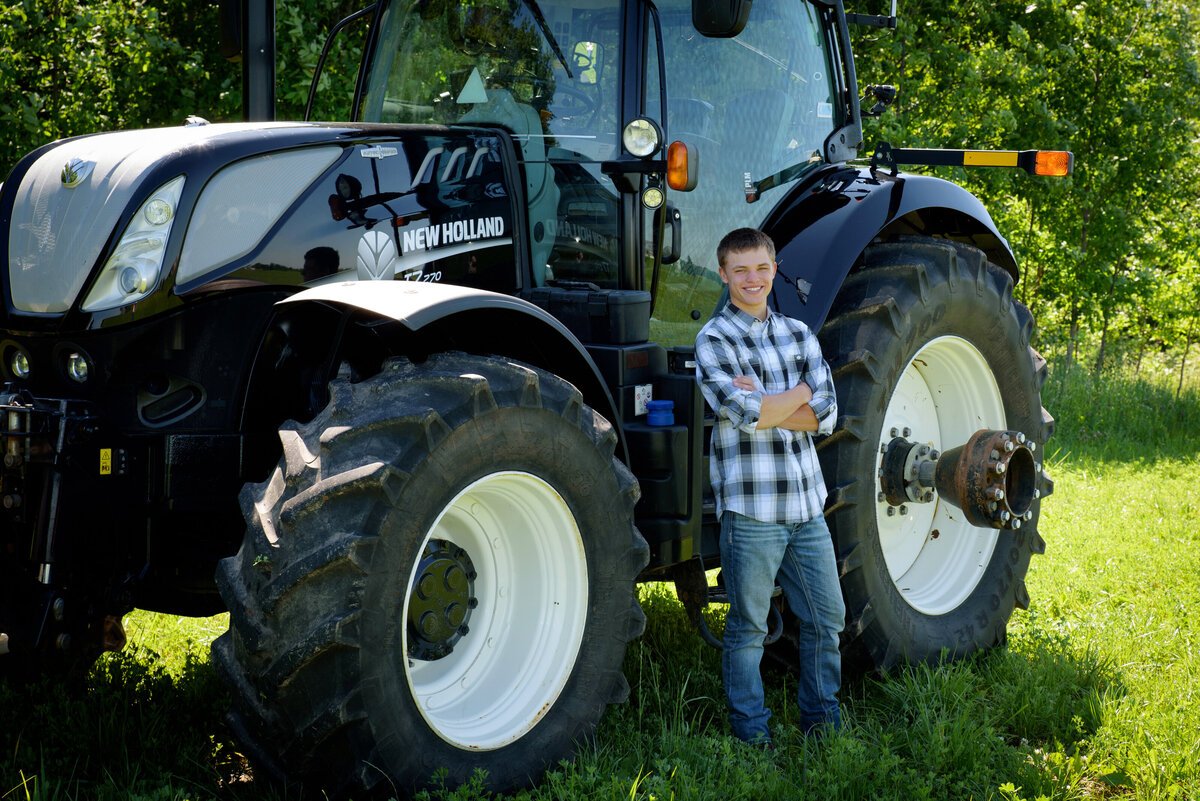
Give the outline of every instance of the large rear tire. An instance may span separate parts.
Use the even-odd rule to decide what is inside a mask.
[[[1029,346],[1034,321],[1026,308],[1012,299],[1012,278],[973,247],[923,236],[871,246],[847,279],[819,336],[833,371],[839,406],[839,428],[817,446],[830,495],[826,513],[834,539],[848,615],[843,641],[848,663],[885,670],[903,662],[914,663],[964,655],[1002,642],[1014,607],[1029,605],[1024,580],[1031,556],[1046,547],[1037,530],[1040,500],[1033,502],[1032,518],[1017,532],[970,526],[961,511],[943,500],[892,507],[882,498],[879,474],[882,447],[898,434],[943,451],[963,444],[978,429],[1016,429],[1034,441],[1037,460],[1054,424],[1039,402],[1046,364]],[[1053,484],[1039,475],[1039,494],[1049,494]]]
[[[270,481],[242,491],[248,533],[239,554],[220,563],[218,585],[231,613],[231,629],[214,644],[215,661],[236,692],[231,723],[257,761],[287,781],[318,785],[331,792],[407,794],[433,781],[461,784],[482,768],[494,790],[528,784],[590,737],[607,704],[624,701],[630,690],[620,670],[627,642],[645,626],[633,580],[649,559],[647,546],[631,522],[638,491],[634,477],[614,458],[615,434],[569,384],[543,371],[495,358],[442,354],[416,365],[399,359],[363,383],[333,382],[329,406],[309,424],[281,429],[285,454]]]

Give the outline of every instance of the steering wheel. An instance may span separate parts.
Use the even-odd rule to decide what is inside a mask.
[[[598,111],[598,103],[597,99],[584,92],[569,82],[561,81],[556,83],[555,91],[551,109],[555,116],[561,120],[571,120],[577,124],[585,118],[589,120]]]

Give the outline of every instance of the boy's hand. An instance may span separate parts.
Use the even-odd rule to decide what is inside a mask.
[[[757,387],[754,378],[750,376],[740,375],[734,378],[732,383],[736,389],[747,391],[755,391]]]

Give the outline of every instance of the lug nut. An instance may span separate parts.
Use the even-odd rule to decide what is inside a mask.
[[[1032,452],[1036,451],[1037,444],[1034,440],[1029,440],[1026,444],[1029,450]]]
[[[906,438],[910,437],[912,433],[910,428],[909,427],[905,427],[902,432],[903,436]]]
[[[881,503],[886,501],[886,494],[881,491],[877,495],[877,502]]]
[[[895,438],[899,436],[899,431],[897,427],[892,427],[889,432],[891,437]]]
[[[1010,525],[1013,530],[1016,530],[1021,528],[1022,523],[1021,519],[1017,518],[1012,520]]]
[[[888,506],[886,511],[886,515],[890,517],[894,517],[896,513],[896,508],[892,506]]]
[[[61,597],[55,599],[52,605],[52,612],[55,620],[61,622],[65,616],[65,600]]]
[[[1004,443],[1004,448],[1006,452],[1011,452],[1015,450],[1015,444],[1010,440],[1006,440]]]
[[[1026,437],[1024,433],[1018,431],[1016,434],[1017,442],[1024,444],[1026,440]]]
[[[1023,518],[1026,522],[1031,520],[1033,515],[1031,510],[1028,510],[1024,513]]]
[[[1004,500],[1005,494],[1004,490],[998,487],[991,487],[986,492],[986,496],[990,499],[996,501]]]
[[[906,505],[901,505],[899,508],[899,514],[902,516],[906,516],[908,513],[908,509]]]

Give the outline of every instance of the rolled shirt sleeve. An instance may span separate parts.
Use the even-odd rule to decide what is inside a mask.
[[[822,355],[816,337],[810,335],[806,341],[807,361],[808,368],[805,372],[805,381],[813,392],[813,396],[809,403],[818,421],[818,428],[814,435],[830,435],[836,422],[838,408],[831,370]]]

